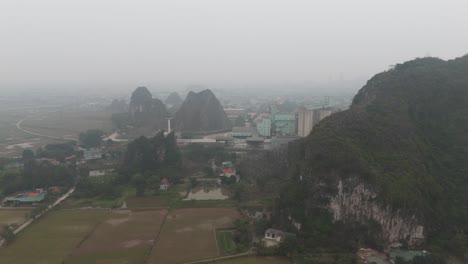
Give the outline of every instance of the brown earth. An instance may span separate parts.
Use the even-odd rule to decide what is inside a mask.
[[[216,243],[215,233],[215,229],[220,228],[228,228],[233,226],[233,222],[241,216],[235,208],[192,208],[190,209],[181,209],[173,211],[168,215],[158,240],[149,258],[148,263],[179,263],[213,258],[219,256]]]
[[[164,219],[167,214],[167,210],[163,209],[159,210],[118,210],[112,211],[110,217],[98,225],[89,237],[73,251],[72,255],[69,261],[72,263],[86,263],[84,261],[90,258],[97,263],[113,263],[112,260],[119,259],[119,263],[136,263],[143,261],[157,236]],[[128,250],[128,254],[124,253]],[[126,257],[129,260],[125,261]]]

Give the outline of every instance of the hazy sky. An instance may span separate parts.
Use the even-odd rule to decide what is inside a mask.
[[[216,82],[235,83],[328,81],[342,75],[344,79],[368,78],[392,64],[428,55],[451,59],[468,53],[468,1],[464,0],[341,0],[306,1],[292,0],[162,0],[0,0],[0,88],[20,86],[36,86],[61,83],[82,86],[98,86],[104,84],[135,86],[153,82],[206,83]]]

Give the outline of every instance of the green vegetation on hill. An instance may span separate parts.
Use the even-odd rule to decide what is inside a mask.
[[[428,241],[434,250],[447,250],[462,258],[468,256],[468,166],[468,55],[455,60],[448,61],[432,58],[418,59],[398,65],[394,69],[374,76],[357,94],[350,109],[325,119],[316,127],[308,137],[293,144],[289,152],[291,184],[283,194],[282,206],[289,207],[296,220],[305,221],[305,214],[326,204],[328,196],[336,194],[339,179],[354,179],[363,182],[377,193],[377,201],[407,214],[416,215],[424,225]]]

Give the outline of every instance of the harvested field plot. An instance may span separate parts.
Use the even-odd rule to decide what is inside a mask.
[[[164,218],[167,214],[167,210],[113,210],[108,219],[99,224],[91,235],[78,247],[73,252],[67,263],[143,263],[153,244],[154,240],[157,236]]]
[[[251,256],[247,257],[242,257],[223,261],[212,262],[214,263],[225,264],[289,264],[293,263],[288,258],[282,257],[264,257]]]
[[[166,263],[164,264],[179,263],[200,260],[217,257],[220,253],[218,251],[216,241],[216,229],[221,228],[229,228],[233,226],[233,222],[241,216],[235,208],[200,208],[196,209],[192,209],[180,209],[173,211],[167,217],[158,240],[150,256],[148,263]]]
[[[0,226],[7,225],[16,224],[18,225],[26,221],[26,215],[31,211],[28,209],[1,209],[0,212]]]
[[[137,197],[135,196],[127,198],[126,203],[127,207],[130,208],[146,208],[163,207],[167,207],[169,204],[171,197],[172,196],[166,195],[159,195],[157,196],[153,196]]]
[[[95,225],[102,221],[109,215],[109,211],[105,210],[78,210],[74,211],[54,211],[49,213],[18,235],[17,239],[10,245],[0,249],[0,263],[19,264],[62,263],[65,259],[81,241],[91,232]]]

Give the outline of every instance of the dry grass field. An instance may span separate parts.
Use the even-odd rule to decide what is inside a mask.
[[[16,240],[12,244],[0,249],[0,263],[17,264],[34,264],[57,263],[62,263],[73,250],[92,230],[96,225],[108,217],[110,211],[106,210],[80,210],[70,211],[52,211],[29,227],[17,236]]]
[[[233,222],[241,216],[235,208],[191,208],[189,209],[179,209],[171,212],[167,217],[157,242],[149,258],[148,263],[166,263],[164,264],[180,263],[217,257],[221,254],[217,250],[215,229],[219,228],[228,228],[233,226]]]
[[[109,218],[98,225],[91,235],[82,243],[76,248],[66,262],[67,263],[143,263],[150,250],[164,220],[168,210],[113,210]]]
[[[18,224],[18,225],[22,223],[26,220],[26,215],[31,211],[28,209],[1,209],[0,212],[0,227],[4,226],[5,225]]]
[[[247,257],[242,257],[228,260],[212,262],[212,263],[223,264],[291,264],[292,262],[291,260],[285,257],[264,257],[254,256],[251,256]]]
[[[89,129],[99,129],[105,131],[109,131],[112,129],[111,114],[104,111],[88,111],[67,109],[61,111],[49,113],[28,119],[23,122],[22,125],[25,129],[41,134],[62,137],[69,137],[77,139],[80,132],[83,132]]]

